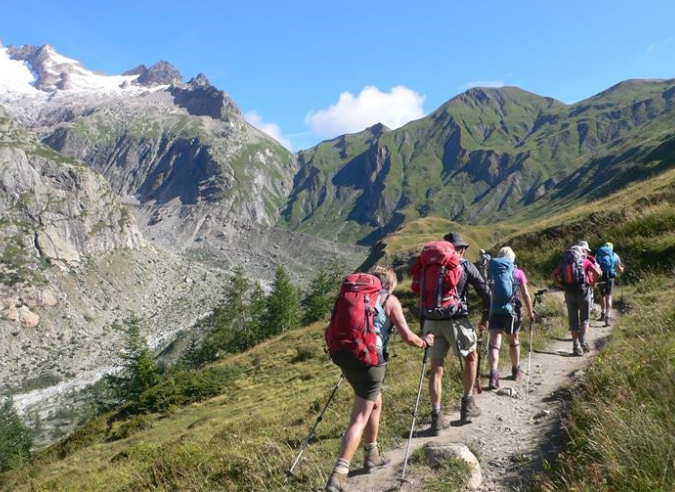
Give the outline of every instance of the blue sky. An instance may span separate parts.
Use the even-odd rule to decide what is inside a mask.
[[[400,1],[392,0],[330,1],[175,1],[165,0],[40,2],[0,0],[0,39],[4,45],[52,44],[60,54],[79,60],[87,68],[117,75],[142,63],[149,65],[164,59],[175,65],[186,81],[200,72],[232,97],[250,121],[275,136],[296,152],[338,135],[358,131],[380,121],[394,128],[423,116],[471,86],[514,85],[535,93],[572,103],[585,99],[623,80],[633,78],[675,78],[675,2],[569,1]]]

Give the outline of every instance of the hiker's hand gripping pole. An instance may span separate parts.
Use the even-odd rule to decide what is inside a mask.
[[[308,445],[314,433],[316,428],[323,418],[323,416],[334,396],[339,387],[344,379],[344,374],[341,375],[336,385],[333,389],[328,399],[314,424],[308,435],[302,445],[299,453],[298,454],[289,470],[287,471],[287,475],[286,479],[293,474],[294,469],[298,463],[304,451]]]
[[[405,454],[402,475],[400,480],[405,482],[406,471],[412,437],[413,435],[417,412],[420,400],[422,385],[424,377],[427,360],[428,345],[424,350],[422,366],[418,387],[417,394],[412,416],[412,421],[408,440]]]

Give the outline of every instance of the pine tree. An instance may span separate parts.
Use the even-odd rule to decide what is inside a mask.
[[[0,402],[0,472],[2,472],[25,465],[30,460],[30,449],[32,445],[31,431],[22,422],[18,415],[14,406],[13,398],[9,397],[4,397]]]
[[[219,313],[220,318],[218,322],[223,325],[227,325],[231,329],[237,331],[244,331],[248,328],[250,321],[250,291],[252,287],[251,283],[246,276],[242,267],[238,265],[233,272],[224,290],[225,296],[222,308]]]
[[[273,284],[272,291],[268,297],[266,305],[265,326],[266,332],[271,335],[284,332],[296,328],[300,325],[300,304],[297,290],[291,282],[289,277],[283,267],[278,266],[275,272],[275,278]]]
[[[108,375],[106,379],[113,394],[118,400],[123,402],[133,400],[146,390],[156,385],[161,379],[157,365],[150,350],[147,346],[146,341],[140,334],[140,330],[137,321],[133,320],[128,323],[128,329],[126,346],[119,354],[120,361],[115,374]]]
[[[303,314],[301,322],[305,325],[328,318],[331,312],[338,294],[345,268],[343,264],[334,259],[331,263],[320,268],[315,276],[311,281],[307,292],[302,301]]]

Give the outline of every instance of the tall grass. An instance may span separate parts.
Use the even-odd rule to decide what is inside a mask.
[[[547,477],[541,479],[533,488],[546,491],[558,490],[655,491],[675,490],[675,419],[672,412],[675,407],[675,310],[672,305],[672,292],[675,287],[674,278],[650,278],[660,287],[656,290],[630,291],[630,311],[626,313],[609,344],[593,363],[581,385],[574,390],[565,429],[567,440],[566,447]]]

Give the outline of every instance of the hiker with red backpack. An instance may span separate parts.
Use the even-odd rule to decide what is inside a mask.
[[[489,358],[490,366],[489,389],[499,389],[499,375],[498,370],[499,354],[503,332],[509,339],[509,351],[512,367],[511,375],[514,380],[520,380],[525,374],[520,365],[520,346],[519,335],[522,323],[522,307],[524,303],[531,321],[535,319],[531,296],[527,287],[528,281],[524,271],[518,268],[514,263],[516,256],[511,247],[505,246],[499,250],[497,257],[490,260],[487,267],[491,287],[492,299],[489,323]]]
[[[382,405],[381,387],[386,372],[387,344],[393,329],[397,330],[404,342],[426,350],[434,344],[434,335],[428,334],[421,338],[411,331],[407,324],[400,301],[392,293],[397,284],[396,273],[390,268],[376,267],[372,274],[358,273],[347,276],[343,282],[325,337],[331,359],[339,367],[355,393],[350,422],[342,440],[339,456],[324,491],[339,492],[346,490],[350,463],[363,436],[365,440],[364,455],[364,469],[369,473],[388,464],[389,460],[384,457],[377,442]]]
[[[618,273],[624,272],[624,266],[618,254],[613,251],[613,243],[607,242],[597,250],[595,257],[602,271],[602,275],[600,284],[601,308],[601,313],[599,321],[604,321],[604,326],[609,326],[612,306],[612,297],[615,279]]]
[[[476,352],[477,336],[469,319],[469,307],[467,301],[467,293],[469,285],[473,286],[483,302],[483,312],[479,327],[481,333],[487,329],[490,303],[490,294],[483,278],[474,264],[463,257],[469,245],[459,233],[452,232],[445,235],[443,241],[433,241],[426,244],[411,269],[413,279],[412,288],[419,298],[420,315],[423,322],[423,333],[432,333],[436,336],[434,346],[427,352],[431,362],[429,389],[432,408],[431,419],[431,434],[437,435],[444,429],[450,426],[449,418],[441,412],[442,382],[444,371],[444,360],[451,346],[463,365],[463,384],[464,394],[461,401],[460,419],[466,422],[482,413],[474,402],[473,391],[476,376],[477,356]]]
[[[587,257],[591,251],[586,241],[582,241],[563,253],[560,264],[554,270],[551,275],[552,279],[562,284],[565,291],[565,301],[567,306],[569,327],[573,342],[573,355],[582,356],[584,352],[590,351],[590,347],[586,341],[586,337],[590,324],[590,317],[591,297],[593,293],[593,287],[602,272],[598,264]]]

